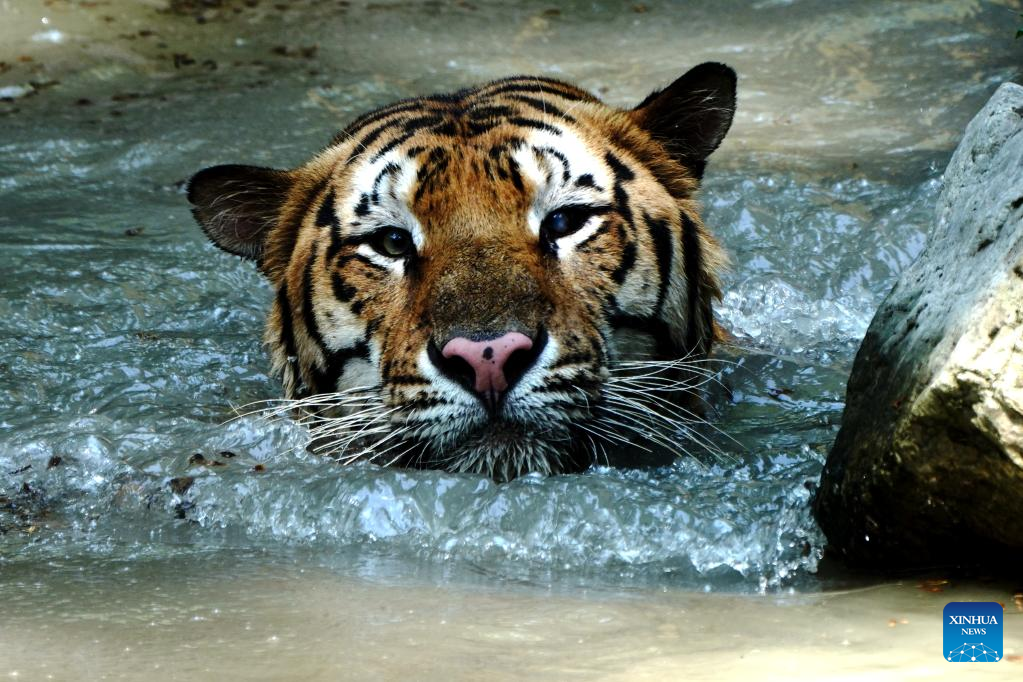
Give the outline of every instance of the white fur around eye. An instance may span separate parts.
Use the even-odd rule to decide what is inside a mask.
[[[379,266],[387,269],[399,275],[403,275],[405,271],[405,258],[391,258],[380,253],[369,244],[360,244],[357,249],[357,253],[365,257],[373,263]]]
[[[604,222],[606,216],[602,215],[595,215],[590,217],[584,225],[580,229],[557,240],[559,259],[563,259],[568,253],[574,252],[576,246],[584,241],[596,232]]]
[[[398,227],[407,230],[411,235],[417,250],[422,250],[425,245],[425,234],[419,222],[410,210],[412,191],[418,171],[418,161],[406,157],[404,151],[394,150],[376,161],[366,162],[357,168],[352,177],[351,191],[343,202],[342,217],[347,224],[358,223],[356,227],[350,229],[350,234],[367,234],[388,226]],[[370,213],[365,216],[357,216],[355,210],[364,195],[372,195],[374,182],[383,170],[392,163],[400,168],[392,175],[385,176],[377,187],[378,204],[370,207]],[[360,247],[359,253],[368,257],[375,263],[383,265],[379,258],[391,261],[369,248],[378,258],[371,256]],[[400,271],[405,271],[402,264]]]
[[[523,175],[528,178],[537,190],[527,220],[528,229],[538,237],[543,219],[551,212],[562,206],[607,204],[611,202],[611,180],[605,165],[583,141],[569,129],[563,128],[561,136],[541,129],[532,132],[523,146],[516,151],[513,157],[518,164]],[[570,176],[568,182],[564,182],[562,175],[563,166],[559,160],[547,158],[552,171],[549,182],[547,172],[538,160],[535,150],[553,149],[564,156],[568,163]],[[558,240],[559,245],[567,244],[573,247],[598,228],[601,221],[599,217],[590,220],[585,227],[572,235],[572,241],[567,237]],[[590,175],[596,187],[578,187],[574,181],[582,175]],[[585,232],[582,237],[574,237]]]

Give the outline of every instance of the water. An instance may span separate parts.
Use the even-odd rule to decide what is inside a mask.
[[[720,664],[736,625],[680,631],[674,617],[687,611],[696,622],[722,610],[750,614],[743,631],[767,658],[727,669],[739,677],[760,665],[780,666],[792,645],[817,656],[849,646],[861,657],[878,646],[927,648],[924,630],[904,640],[886,640],[864,626],[910,612],[917,623],[944,597],[903,587],[834,594],[850,580],[821,568],[824,541],[807,504],[841,416],[845,382],[856,347],[884,293],[924,246],[943,167],[966,123],[1001,81],[1020,77],[1023,41],[1012,41],[1017,3],[917,2],[602,3],[392,2],[356,3],[268,2],[72,3],[0,0],[0,97],[0,164],[0,596],[6,604],[0,639],[0,671],[72,676],[76,651],[95,650],[93,676],[160,666],[166,676],[261,669],[259,661],[289,661],[282,670],[328,680],[347,659],[364,675],[396,676],[418,651],[443,651],[453,659],[506,648],[527,653],[531,672],[559,679],[570,673],[654,678],[697,665],[674,656],[688,641]],[[321,147],[347,119],[396,98],[523,72],[562,76],[626,106],[704,59],[726,61],[740,73],[739,113],[728,139],[712,159],[704,192],[705,218],[733,256],[719,317],[736,335],[738,348],[722,348],[722,384],[709,397],[714,422],[728,437],[708,434],[735,462],[684,461],[663,470],[603,470],[547,479],[529,476],[501,486],[470,476],[333,465],[303,452],[300,426],[234,417],[241,405],[279,396],[258,341],[271,292],[250,266],[210,248],[189,216],[181,185],[193,171],[218,162],[297,165]],[[801,621],[830,607],[847,611],[822,640]],[[385,661],[377,649],[406,639],[417,644]],[[219,642],[251,651],[213,664]],[[993,586],[964,586],[972,594],[1012,600]],[[570,638],[585,640],[607,654],[587,659]],[[504,656],[494,667],[514,677],[517,658]],[[471,661],[456,667],[467,678],[481,669]],[[771,644],[780,617],[789,636]],[[342,647],[322,629],[343,628]],[[437,623],[455,623],[450,640]]]

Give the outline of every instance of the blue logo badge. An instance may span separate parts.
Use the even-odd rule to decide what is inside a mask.
[[[943,656],[948,662],[996,662],[1001,660],[1003,655],[1003,608],[998,602],[950,602],[945,607],[943,613]]]

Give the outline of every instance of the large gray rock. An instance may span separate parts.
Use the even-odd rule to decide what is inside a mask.
[[[947,563],[1023,562],[1023,87],[1005,83],[971,122],[944,175],[944,187],[937,206],[936,223],[924,253],[902,275],[877,312],[856,357],[848,386],[843,424],[822,476],[814,508],[832,549],[855,564],[892,569]]]

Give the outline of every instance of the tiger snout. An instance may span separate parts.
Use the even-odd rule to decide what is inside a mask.
[[[470,338],[459,336],[447,340],[440,346],[431,340],[428,347],[429,358],[441,373],[454,381],[478,398],[492,415],[498,412],[507,393],[535,363],[547,342],[547,334],[542,330],[532,338],[520,332],[490,333],[477,334]]]

